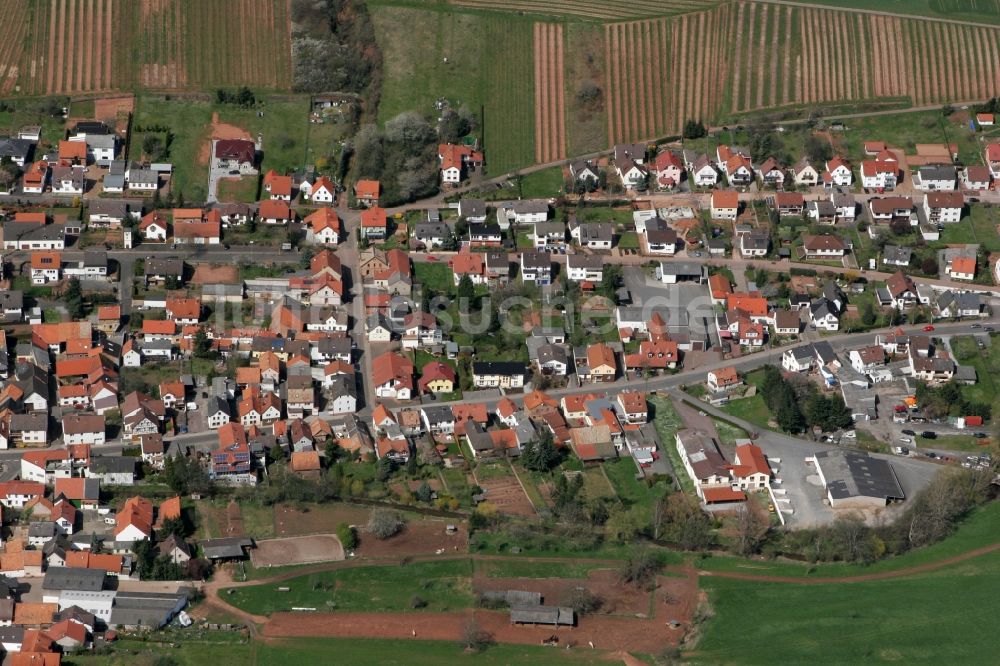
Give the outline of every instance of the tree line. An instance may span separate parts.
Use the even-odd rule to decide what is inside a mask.
[[[841,396],[837,394],[825,395],[818,391],[812,383],[803,383],[795,385],[783,377],[781,371],[773,365],[768,365],[763,368],[764,376],[760,392],[774,419],[781,429],[790,433],[800,433],[811,427],[817,427],[826,432],[852,426],[853,419]]]

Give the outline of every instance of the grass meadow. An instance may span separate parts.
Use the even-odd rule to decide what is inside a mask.
[[[453,106],[467,106],[480,121],[476,131],[485,149],[487,175],[497,176],[534,162],[534,70],[532,46],[532,21],[518,16],[493,13],[458,13],[374,4],[369,5],[383,55],[384,75],[378,120],[384,122],[405,111],[416,111],[433,120],[437,118],[436,100],[444,98]]]
[[[306,575],[283,582],[279,586],[290,588],[288,592],[279,592],[275,583],[236,588],[224,593],[224,598],[230,603],[253,614],[267,614],[299,608],[315,608],[320,611],[337,611],[395,612],[413,610],[411,601],[416,595],[426,600],[426,611],[446,611],[470,607],[474,601],[471,588],[472,566],[470,559],[414,563],[406,566],[380,566],[341,569],[333,571]]]

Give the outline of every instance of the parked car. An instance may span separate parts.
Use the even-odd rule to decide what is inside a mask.
[[[908,444],[912,444],[913,440],[911,438],[907,437],[900,437],[899,440],[902,443]]]
[[[916,435],[916,433],[912,430],[908,429],[905,429],[901,430],[901,434],[907,435],[912,437]]]
[[[978,323],[973,323],[971,326],[972,329],[977,329],[982,328],[982,325]]]
[[[936,439],[937,437],[937,433],[933,431],[923,431],[920,436],[926,439]]]
[[[923,331],[926,332],[931,332],[935,330],[933,325],[928,325],[923,327]]]
[[[995,330],[993,326],[986,326],[984,329],[984,331],[988,332],[992,332]]]

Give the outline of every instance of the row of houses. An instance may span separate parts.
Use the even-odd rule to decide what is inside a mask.
[[[902,179],[899,151],[881,142],[873,141],[865,143],[866,158],[856,167],[841,156],[835,156],[819,165],[804,157],[790,167],[770,156],[755,164],[748,149],[742,146],[718,145],[713,155],[687,150],[678,152],[665,148],[654,151],[647,144],[618,144],[614,146],[609,166],[627,190],[643,189],[649,184],[660,190],[676,189],[686,178],[693,186],[712,188],[724,183],[733,188],[744,188],[755,182],[763,186],[781,190],[789,186],[802,187],[822,186],[826,189],[849,188],[857,181],[866,190],[888,191],[894,189]],[[958,156],[954,147],[927,145],[916,146],[922,158],[912,176],[914,187],[921,191],[987,190],[1000,169],[1000,144],[990,144],[984,149],[988,168],[975,165],[960,169],[953,165]],[[570,174],[575,181],[597,183],[601,171],[594,160],[579,160],[570,164]]]
[[[585,463],[613,458],[626,452],[634,458],[640,469],[650,464],[661,455],[656,431],[647,425],[648,409],[645,395],[639,392],[623,392],[613,396],[598,392],[555,399],[537,390],[523,396],[519,404],[509,397],[501,399],[492,412],[481,403],[444,406],[402,407],[392,411],[382,404],[377,405],[372,418],[375,452],[379,458],[387,456],[397,461],[405,461],[412,453],[415,440],[427,436],[438,442],[457,440],[467,446],[473,457],[518,456],[526,445],[548,437],[559,447],[568,447]]]

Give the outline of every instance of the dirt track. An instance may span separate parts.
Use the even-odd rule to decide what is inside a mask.
[[[212,117],[212,121],[209,127],[209,137],[203,144],[198,157],[199,163],[204,164],[208,164],[211,156],[211,143],[212,139],[239,139],[252,140],[250,133],[234,125],[219,122],[219,116],[217,112],[213,112]]]
[[[595,649],[635,651],[658,654],[665,646],[678,644],[683,632],[679,629],[668,629],[663,621],[593,615],[581,617],[576,627],[524,626],[510,625],[508,612],[478,610],[454,613],[276,613],[263,627],[262,634],[266,637],[356,637],[454,641],[459,639],[464,626],[471,618],[498,643],[536,644],[553,635],[559,636],[560,645],[588,646],[591,642]]]

